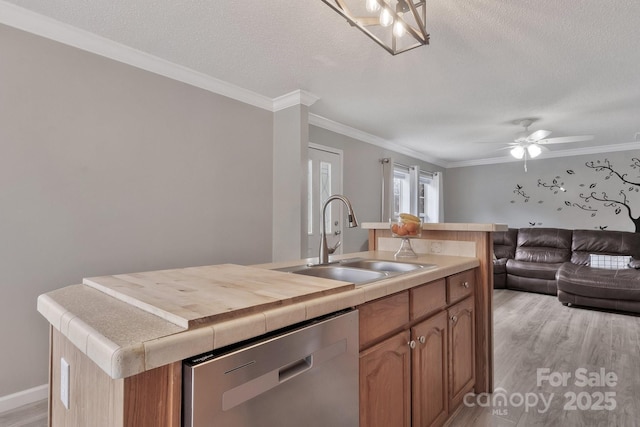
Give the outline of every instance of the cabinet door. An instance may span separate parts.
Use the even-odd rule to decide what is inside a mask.
[[[360,427],[409,427],[411,422],[411,410],[410,391],[411,393],[409,331],[403,331],[362,352],[360,356]]]
[[[448,365],[447,312],[440,313],[416,325],[411,332],[411,337],[416,343],[412,363],[412,403],[413,427],[441,426],[448,418]]]
[[[448,308],[449,322],[449,355],[450,395],[449,408],[453,411],[460,403],[466,393],[470,391],[473,387],[475,379],[475,340],[474,301],[472,296]]]

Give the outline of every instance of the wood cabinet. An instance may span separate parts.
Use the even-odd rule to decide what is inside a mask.
[[[360,359],[360,427],[397,426],[429,427],[443,425],[455,409],[460,405],[465,394],[473,389],[475,382],[475,317],[473,292],[474,286],[475,270],[469,270],[443,279],[367,303],[359,307],[360,313],[361,348]]]
[[[413,426],[431,426],[442,425],[448,418],[449,399],[448,374],[449,370],[448,353],[447,312],[440,313],[414,326],[411,331],[411,336],[416,342],[416,347],[413,356],[412,365],[413,373],[412,396]]]
[[[461,402],[465,394],[473,389],[475,377],[475,328],[473,298],[468,298],[447,309],[449,323],[449,327],[448,331],[449,335],[449,368],[450,402],[450,407],[457,407]]]
[[[360,405],[360,425],[370,427],[409,427],[411,423],[411,366],[409,340],[409,331],[403,331],[362,352],[360,358],[360,392],[368,397],[367,405]]]

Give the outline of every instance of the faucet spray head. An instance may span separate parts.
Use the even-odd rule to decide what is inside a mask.
[[[348,214],[348,224],[350,228],[353,228],[358,227],[358,221],[356,217],[354,212],[351,209]]]

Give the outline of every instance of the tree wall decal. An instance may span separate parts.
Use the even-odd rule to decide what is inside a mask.
[[[634,216],[630,200],[627,193],[640,192],[640,178],[636,181],[632,181],[628,179],[628,174],[617,171],[608,159],[603,160],[591,161],[585,163],[586,167],[594,170],[597,172],[606,172],[605,181],[613,177],[619,179],[626,188],[620,190],[617,195],[611,196],[605,191],[592,191],[586,194],[581,192],[579,197],[587,203],[594,201],[601,202],[605,208],[613,208],[616,215],[619,215],[624,210],[635,227],[635,232],[640,232],[640,215]],[[640,159],[636,158],[632,158],[631,168],[635,170],[640,169]],[[594,183],[590,185],[590,189],[596,188],[598,184]]]
[[[624,211],[635,226],[635,232],[640,232],[640,214],[634,216],[632,204],[628,194],[640,192],[640,177],[636,178],[630,178],[628,173],[623,173],[612,164],[607,158],[603,160],[589,161],[585,163],[586,167],[598,173],[605,173],[604,180],[617,179],[624,188],[619,190],[617,194],[613,195],[608,190],[598,190],[598,182],[594,182],[589,185],[587,192],[580,192],[578,197],[582,201],[570,200],[564,200],[564,206],[569,207],[576,208],[590,213],[590,217],[595,217],[598,210],[593,204],[598,203],[605,208],[612,208],[615,215],[619,215]],[[554,193],[565,192],[564,183],[560,181],[561,177],[557,176],[548,183],[539,178],[538,182],[538,186],[548,189]],[[640,170],[640,159],[635,157],[631,159],[630,168],[634,170]],[[567,175],[575,175],[575,170],[567,170]],[[580,187],[588,187],[583,182]],[[560,207],[556,210],[560,211],[564,207]],[[600,226],[601,230],[608,226]]]

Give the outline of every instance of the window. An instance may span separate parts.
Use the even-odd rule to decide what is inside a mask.
[[[394,165],[393,184],[393,214],[394,218],[398,217],[399,213],[404,212],[411,212],[411,185],[410,172],[409,168],[402,166]]]
[[[400,212],[407,212],[420,217],[423,222],[440,222],[440,200],[441,174],[437,172],[421,171],[419,166],[408,166],[396,163],[389,159],[382,159],[383,171],[382,221],[386,221],[392,218],[397,218]]]
[[[439,173],[422,172],[422,170],[419,175],[418,186],[418,215],[422,220],[424,222],[430,223],[439,222]]]

